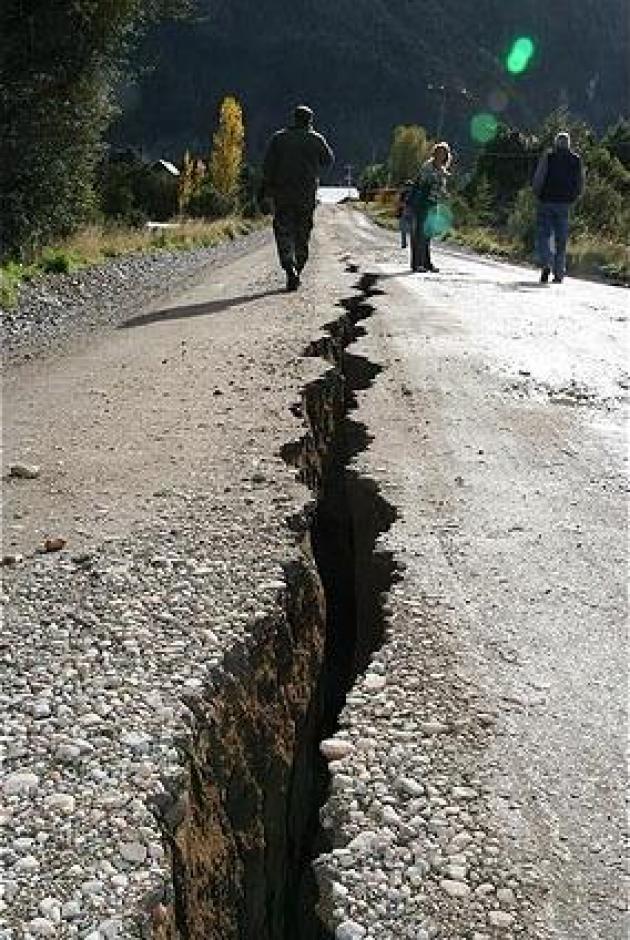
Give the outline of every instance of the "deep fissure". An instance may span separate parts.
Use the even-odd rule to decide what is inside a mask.
[[[319,751],[319,742],[335,732],[346,695],[384,638],[384,596],[397,575],[394,559],[376,543],[396,518],[396,510],[383,498],[376,483],[360,475],[350,464],[372,440],[365,425],[351,418],[358,391],[368,389],[382,369],[365,358],[348,352],[347,347],[365,331],[359,323],[374,311],[368,299],[378,292],[375,275],[363,275],[353,296],[340,301],[344,311],[304,353],[325,358],[332,367],[303,388],[300,405],[291,410],[305,418],[306,431],[300,440],[286,444],[281,455],[313,493],[314,502],[290,523],[296,535],[296,556],[284,566],[285,589],[277,612],[259,620],[210,675],[202,696],[190,700],[191,734],[184,745],[189,765],[186,787],[176,783],[156,800],[155,811],[170,849],[174,882],[164,898],[164,920],[154,931],[155,940],[331,940],[331,899],[320,895],[312,861],[330,847],[319,823],[319,811],[327,797],[329,773]]]
[[[303,846],[301,890],[291,898],[287,915],[285,940],[332,940],[333,936],[325,922],[324,909],[327,901],[320,899],[312,868],[312,860],[330,847],[329,838],[319,826],[319,812],[327,797],[329,777],[326,763],[319,753],[318,742],[338,731],[340,712],[357,677],[366,667],[373,652],[381,646],[384,639],[384,598],[396,575],[396,566],[391,552],[376,549],[378,537],[388,529],[396,518],[396,511],[381,495],[375,482],[360,475],[350,466],[353,458],[368,448],[371,439],[366,426],[349,417],[357,405],[356,392],[368,389],[382,369],[363,357],[349,353],[345,348],[366,331],[358,324],[374,311],[367,298],[377,293],[375,275],[364,275],[358,285],[359,294],[340,301],[347,316],[326,326],[329,337],[312,344],[307,353],[327,358],[344,378],[343,413],[337,423],[331,449],[319,490],[317,506],[311,529],[311,545],[326,599],[326,646],[321,681],[321,718],[313,749],[313,770],[317,783]]]

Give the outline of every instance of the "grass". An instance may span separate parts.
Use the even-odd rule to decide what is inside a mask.
[[[630,248],[623,244],[581,233],[571,237],[568,250],[567,263],[571,275],[602,280],[617,285],[630,286]],[[460,226],[450,232],[447,241],[467,247],[478,253],[510,261],[534,263],[533,253],[526,250],[519,241],[494,228],[478,226]],[[388,229],[397,230],[398,224],[392,205],[377,203],[360,203],[357,207],[377,224]]]
[[[233,240],[266,224],[266,218],[248,219],[236,215],[209,222],[198,220],[183,221],[172,228],[156,229],[137,229],[120,226],[91,226],[80,231],[60,244],[43,250],[38,257],[28,264],[9,262],[0,267],[0,307],[8,309],[16,304],[21,283],[46,274],[67,274],[83,267],[100,264],[110,259],[141,253],[150,253],[161,250],[189,250],[202,247],[213,247],[224,242]]]

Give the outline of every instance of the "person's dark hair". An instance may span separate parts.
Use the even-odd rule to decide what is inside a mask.
[[[312,109],[305,105],[300,105],[295,108],[294,115],[294,122],[296,127],[303,128],[309,127],[313,122],[313,113]]]

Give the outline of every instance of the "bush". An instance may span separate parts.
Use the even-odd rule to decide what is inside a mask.
[[[536,199],[530,187],[524,187],[518,193],[513,207],[506,222],[506,229],[509,236],[527,253],[532,251],[535,239],[536,223]]]
[[[238,197],[234,195],[228,196],[218,192],[210,180],[204,180],[199,190],[190,200],[187,207],[187,213],[193,218],[219,219],[233,214],[238,209]]]

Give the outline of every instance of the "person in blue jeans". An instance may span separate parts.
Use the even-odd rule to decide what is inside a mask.
[[[553,149],[544,154],[539,161],[531,186],[538,198],[537,223],[537,251],[541,267],[541,283],[547,284],[553,269],[554,283],[562,283],[566,267],[566,249],[568,240],[570,207],[582,194],[584,187],[584,172],[581,157],[571,150],[570,135],[566,132],[561,132],[556,135]],[[553,235],[554,250],[550,247]]]

